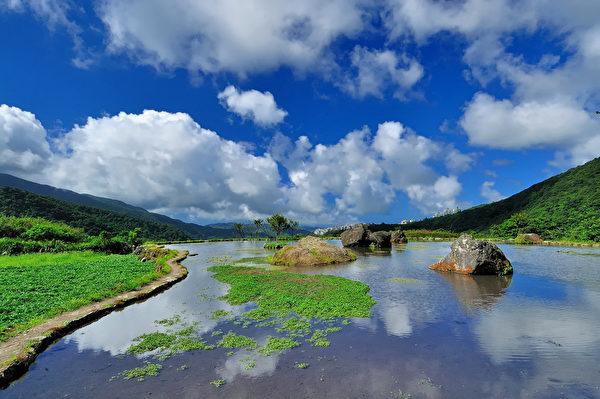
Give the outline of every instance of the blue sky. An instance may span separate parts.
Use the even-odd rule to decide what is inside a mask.
[[[278,210],[311,224],[330,224],[354,221],[395,222],[405,218],[420,218],[450,208],[463,208],[508,196],[550,176],[600,155],[600,120],[593,114],[600,106],[600,2],[579,0],[565,5],[545,0],[385,1],[332,1],[324,10],[313,0],[294,5],[276,1],[208,2],[113,1],[73,2],[62,0],[0,0],[0,35],[2,39],[0,73],[0,171],[65,188],[111,197],[196,222],[252,219]]]

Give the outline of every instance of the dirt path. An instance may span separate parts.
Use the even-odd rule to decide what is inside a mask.
[[[78,328],[100,318],[108,313],[152,296],[163,291],[177,282],[185,278],[189,271],[179,263],[188,256],[188,251],[179,251],[175,258],[168,260],[172,272],[135,290],[85,306],[76,310],[61,314],[34,327],[0,344],[0,388],[4,388],[25,373],[38,355],[57,340]]]

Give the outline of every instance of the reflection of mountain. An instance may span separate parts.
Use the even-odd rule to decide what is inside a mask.
[[[469,310],[490,309],[503,294],[510,285],[513,276],[504,276],[500,277],[494,276],[476,276],[464,275],[453,273],[440,273],[452,286],[459,301]]]

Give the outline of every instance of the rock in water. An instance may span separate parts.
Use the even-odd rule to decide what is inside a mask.
[[[402,230],[393,230],[391,234],[391,240],[392,244],[403,244],[408,243],[408,240],[405,234]]]
[[[371,243],[367,238],[369,231],[366,225],[362,224],[357,224],[341,233],[341,239],[343,247],[366,247]]]
[[[475,239],[467,234],[463,234],[452,244],[450,252],[443,260],[429,267],[434,270],[453,272],[464,274],[481,275],[509,275],[513,273],[513,269],[510,262],[499,248],[495,244],[485,241]]]
[[[357,224],[341,233],[341,237],[342,243],[344,247],[364,247],[387,248],[391,248],[391,236],[389,232],[381,231],[372,233],[365,224]]]
[[[347,249],[337,247],[328,243],[321,239],[312,236],[308,236],[298,241],[297,245],[288,245],[276,252],[273,256],[272,262],[274,265],[289,266],[315,266],[349,262],[356,260],[356,255],[351,251]]]
[[[526,233],[517,237],[517,241],[519,241],[519,239],[525,243],[535,244],[539,244],[543,243],[543,241],[541,237],[537,234],[533,233]]]
[[[391,234],[386,231],[379,231],[375,232],[368,232],[367,238],[370,242],[369,247],[378,249],[385,248],[391,248]]]

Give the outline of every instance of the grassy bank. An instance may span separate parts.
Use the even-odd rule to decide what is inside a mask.
[[[133,290],[170,272],[166,259],[174,254],[170,251],[164,251],[156,261],[141,262],[135,255],[110,255],[86,251],[61,253],[31,254],[15,256],[0,256],[0,343],[13,336],[61,313],[79,308],[90,303],[114,296],[120,293]]]

